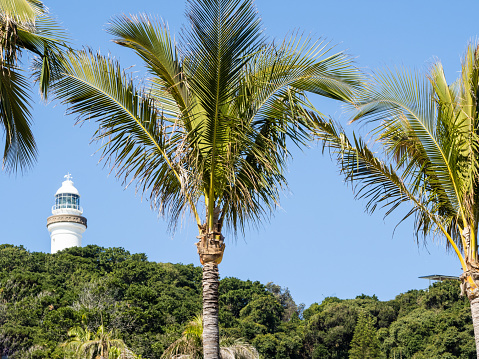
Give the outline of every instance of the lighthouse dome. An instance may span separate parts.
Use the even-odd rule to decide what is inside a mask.
[[[71,175],[69,174],[65,175],[66,180],[62,184],[62,185],[57,191],[55,195],[55,205],[52,209],[52,214],[69,214],[80,215],[83,213],[83,209],[80,206],[80,195],[77,189],[74,187]]]
[[[62,194],[74,194],[79,196],[79,194],[78,190],[74,187],[73,183],[74,182],[70,180],[72,179],[68,179],[62,182],[62,186],[56,191],[55,195]]]

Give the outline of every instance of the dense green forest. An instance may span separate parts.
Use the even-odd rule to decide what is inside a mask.
[[[103,325],[124,341],[133,352],[145,358],[158,358],[170,344],[180,337],[188,321],[201,312],[201,268],[189,265],[149,262],[145,254],[132,254],[121,248],[105,248],[94,246],[67,249],[54,255],[28,251],[22,247],[0,244],[0,354],[12,358],[64,358],[62,343],[68,339],[67,331],[76,325],[92,331]],[[427,290],[412,290],[386,302],[380,301],[374,296],[361,295],[354,299],[345,300],[329,297],[306,308],[295,303],[288,290],[272,283],[264,284],[232,278],[222,278],[220,284],[220,319],[221,335],[233,338],[243,338],[255,346],[263,358],[356,358],[359,346],[351,351],[351,342],[380,346],[373,351],[378,358],[476,358],[469,302],[460,296],[459,283],[452,281],[436,283]],[[363,340],[372,336],[375,340]]]

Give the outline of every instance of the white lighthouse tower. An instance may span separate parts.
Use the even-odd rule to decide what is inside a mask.
[[[83,210],[80,206],[80,196],[78,190],[73,186],[72,177],[69,173],[65,177],[66,179],[57,191],[55,195],[55,204],[52,208],[52,216],[48,217],[47,222],[47,227],[51,237],[51,254],[55,253],[64,249],[76,246],[81,247],[81,243],[82,235],[87,227],[87,219],[82,216]]]

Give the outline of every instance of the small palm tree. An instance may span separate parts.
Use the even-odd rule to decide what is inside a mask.
[[[65,348],[66,355],[72,358],[78,357],[81,350],[82,345],[91,341],[92,333],[88,329],[77,326],[70,329],[67,334],[71,338],[66,342],[60,345]]]
[[[162,355],[160,359],[181,359],[179,358],[199,359],[203,358],[202,342],[203,326],[203,318],[201,315],[197,315],[187,324],[185,329],[181,338],[177,340],[168,347]]]
[[[244,340],[240,338],[228,338],[224,337],[220,339],[220,359],[259,359],[259,354],[254,346],[248,343]]]
[[[136,357],[126,346],[123,340],[114,338],[113,331],[106,331],[104,326],[102,324],[95,333],[91,332],[86,328],[78,327],[74,327],[67,332],[71,339],[61,345],[65,348],[66,357],[80,359],[108,359],[127,358],[132,359]]]
[[[197,315],[187,325],[183,333],[182,337],[170,345],[161,356],[161,359],[202,359],[203,357],[202,339],[203,331],[203,319],[202,315]],[[242,339],[235,339],[222,337],[220,340],[220,359],[258,359],[259,355],[257,351],[253,346]]]
[[[338,155],[338,162],[347,180],[353,183],[358,190],[357,196],[367,200],[366,208],[372,212],[379,206],[387,209],[386,216],[407,202],[411,207],[404,218],[415,216],[415,234],[426,239],[436,236],[441,236],[446,239],[447,247],[454,251],[462,266],[462,292],[470,299],[476,344],[479,358],[479,268],[478,245],[479,209],[479,43],[469,44],[463,60],[461,74],[455,83],[447,84],[441,63],[436,63],[425,77],[405,71],[394,72],[388,71],[376,75],[370,88],[362,93],[357,113],[352,121],[368,121],[375,125],[372,132],[374,152],[360,137],[350,141],[339,126],[331,121],[327,122],[316,116],[311,116],[316,122],[318,136],[323,140],[325,145]]]
[[[361,76],[349,57],[341,53],[333,54],[327,44],[293,36],[279,43],[265,41],[259,18],[251,0],[189,0],[187,14],[190,23],[183,33],[181,42],[177,44],[164,23],[144,15],[127,17],[123,16],[113,19],[108,29],[117,44],[132,49],[144,62],[151,76],[138,87],[114,60],[86,51],[70,55],[55,87],[57,94],[79,118],[97,121],[99,126],[95,138],[103,143],[104,155],[126,184],[136,181],[139,191],[148,192],[153,207],[167,216],[173,228],[186,210],[191,212],[199,231],[197,249],[203,269],[203,314],[204,322],[203,345],[205,359],[219,358],[218,299],[218,265],[222,260],[225,247],[223,229],[226,225],[235,233],[270,216],[278,204],[280,191],[287,184],[283,174],[289,157],[289,145],[306,146],[310,138],[311,124],[304,112],[311,107],[305,94],[310,93],[349,102],[354,91],[360,84]]]
[[[0,124],[5,132],[5,143],[3,155],[2,168],[8,171],[22,170],[31,165],[36,156],[36,147],[34,138],[30,128],[31,122],[31,115],[30,111],[31,103],[29,84],[27,71],[21,67],[21,59],[26,55],[34,55],[33,71],[32,75],[39,84],[42,95],[46,100],[52,79],[52,75],[55,71],[61,51],[65,46],[66,36],[64,32],[48,14],[46,8],[40,0],[0,0]]]

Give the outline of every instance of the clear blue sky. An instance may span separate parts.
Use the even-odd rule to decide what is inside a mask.
[[[258,230],[249,231],[235,241],[227,234],[227,246],[219,275],[276,283],[289,288],[296,302],[308,305],[323,300],[325,296],[352,298],[363,293],[385,300],[410,289],[427,287],[428,282],[417,277],[432,274],[460,275],[460,264],[453,254],[446,254],[442,239],[425,247],[416,245],[411,221],[404,223],[393,233],[399,215],[383,219],[383,213],[379,212],[371,216],[364,213],[362,202],[353,200],[352,189],[345,185],[328,156],[322,156],[319,148],[313,148],[302,153],[297,151],[287,173],[291,189],[283,196],[282,207],[271,221]],[[182,228],[173,236],[166,231],[166,222],[150,210],[149,203],[136,194],[133,187],[125,189],[99,161],[96,144],[89,144],[95,128],[94,122],[74,127],[75,118],[65,115],[65,107],[57,103],[42,105],[36,95],[37,103],[33,108],[35,133],[40,157],[34,168],[23,175],[0,174],[0,223],[2,229],[0,243],[22,244],[31,251],[50,252],[50,240],[45,221],[51,213],[55,192],[60,186],[66,173],[70,172],[79,191],[88,226],[83,239],[83,245],[120,246],[132,252],[145,252],[152,261],[200,265],[195,246],[197,231],[191,218],[184,218]],[[467,42],[478,35],[477,17],[473,0],[456,4],[449,1],[379,1],[257,0],[256,4],[269,37],[281,39],[291,30],[299,30],[314,37],[324,37],[355,57],[358,65],[368,71],[387,66],[404,66],[424,70],[436,59],[442,60],[449,82],[456,78]],[[147,0],[84,0],[80,2],[45,0],[45,4],[69,32],[77,48],[84,45],[119,58],[125,68],[141,64],[134,56],[113,43],[103,29],[111,16],[124,13],[145,13],[160,16],[168,22],[172,32],[177,34],[184,22],[185,1]],[[315,106],[345,124],[348,119],[339,104],[314,97]],[[140,79],[143,75],[141,67],[132,68]]]

